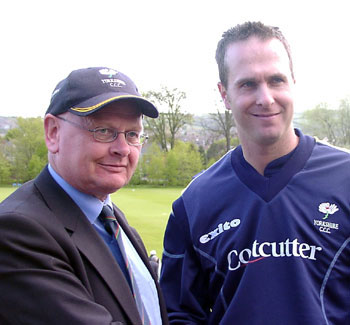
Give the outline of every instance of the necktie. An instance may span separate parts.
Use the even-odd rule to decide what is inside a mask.
[[[108,205],[104,205],[104,206],[100,215],[99,218],[102,222],[107,232],[112,235],[116,239],[118,248],[121,254],[119,264],[127,279],[132,289],[135,300],[142,322],[142,324],[146,325],[151,323],[145,309],[141,296],[139,289],[134,279],[130,265],[125,251],[124,246],[121,235],[121,231],[120,226],[115,217],[112,209]]]
[[[115,238],[117,242],[117,245],[115,245],[116,252],[115,257],[125,277],[128,282],[131,289],[132,291],[132,284],[126,261],[124,260],[124,256],[121,250],[120,245],[118,241],[118,238],[120,238],[120,228],[118,222],[117,222],[112,209],[109,206],[105,205],[102,210],[99,216],[99,218],[103,224],[107,232]]]

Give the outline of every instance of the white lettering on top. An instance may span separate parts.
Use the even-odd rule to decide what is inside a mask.
[[[199,240],[202,244],[206,243],[213,239],[225,231],[226,231],[232,228],[238,227],[240,224],[240,219],[232,219],[234,220],[223,222],[225,223],[220,223],[215,229],[206,234],[201,236]]]
[[[297,238],[291,241],[288,237],[286,241],[277,243],[278,242],[267,242],[259,243],[256,239],[253,243],[252,247],[243,249],[239,252],[236,250],[232,250],[228,253],[227,257],[228,261],[228,269],[232,271],[236,270],[241,267],[258,261],[264,258],[271,257],[277,258],[280,257],[300,257],[304,259],[312,260],[316,260],[316,252],[322,251],[322,247],[306,244],[308,243],[299,243]]]

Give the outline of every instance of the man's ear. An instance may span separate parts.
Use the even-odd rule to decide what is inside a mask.
[[[226,109],[231,110],[231,109],[228,98],[227,97],[227,92],[225,87],[220,81],[218,84],[218,88],[221,95],[223,101],[226,108]]]
[[[44,119],[45,139],[46,145],[50,153],[57,153],[59,150],[59,123],[57,118],[51,114],[47,114]]]

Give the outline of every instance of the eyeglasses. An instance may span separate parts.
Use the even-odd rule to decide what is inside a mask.
[[[93,136],[96,141],[105,143],[112,142],[117,138],[119,134],[124,134],[127,144],[133,146],[141,146],[147,142],[148,136],[140,132],[136,131],[117,131],[116,129],[105,127],[98,127],[93,129],[89,129],[75,122],[71,121],[59,116],[55,116],[59,119],[69,123],[75,126],[85,130],[93,133]]]

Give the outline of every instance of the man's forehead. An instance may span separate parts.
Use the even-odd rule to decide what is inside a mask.
[[[241,56],[245,59],[257,54],[261,54],[262,52],[267,50],[271,53],[279,54],[277,55],[282,56],[286,56],[288,60],[288,54],[282,42],[276,38],[263,39],[253,36],[248,39],[230,43],[227,48],[225,57],[226,61],[232,57],[232,56],[236,56],[237,58]]]
[[[225,60],[225,63],[228,69],[229,74],[240,72],[245,74],[241,77],[249,77],[249,71],[258,72],[256,69],[261,69],[265,70],[268,69],[271,74],[281,73],[289,75],[290,73],[290,66],[288,54],[283,45],[278,39],[274,38],[266,40],[262,40],[257,38],[250,38],[247,40],[231,43],[227,49]]]

